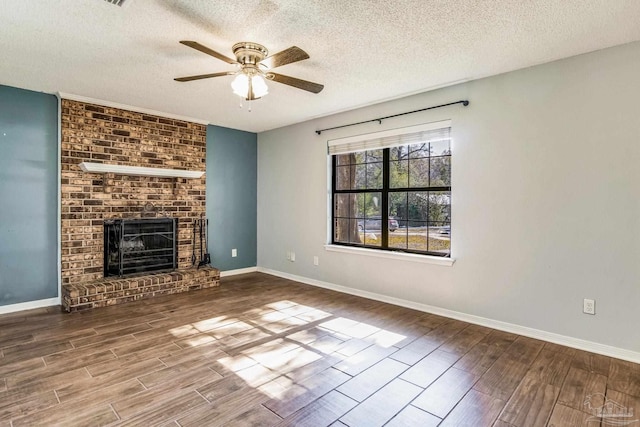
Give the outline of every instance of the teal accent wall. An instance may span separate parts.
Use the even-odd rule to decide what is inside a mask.
[[[55,96],[0,85],[0,306],[58,297],[57,241],[58,219],[57,209],[58,203],[58,123],[57,100]]]
[[[257,266],[257,135],[253,133],[210,125],[207,128],[206,177],[207,205],[206,210],[209,221],[209,250],[212,256],[212,265],[224,271]],[[237,249],[237,257],[232,257],[232,249]]]

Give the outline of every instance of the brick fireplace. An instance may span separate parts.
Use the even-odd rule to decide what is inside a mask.
[[[68,311],[100,307],[143,298],[215,286],[219,284],[219,271],[213,268],[192,268],[193,238],[193,221],[204,214],[206,202],[205,176],[198,178],[174,178],[107,173],[86,173],[78,165],[83,162],[204,172],[206,163],[206,125],[71,100],[63,99],[61,119],[61,247],[63,308]],[[177,270],[165,273],[104,278],[104,221],[124,218],[176,218]]]

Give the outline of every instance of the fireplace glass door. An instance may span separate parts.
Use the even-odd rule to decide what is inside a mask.
[[[177,268],[176,237],[177,224],[175,218],[155,218],[151,219],[119,219],[104,221],[104,276],[123,276],[151,272],[169,271]]]

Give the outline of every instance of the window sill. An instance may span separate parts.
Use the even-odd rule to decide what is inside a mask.
[[[434,256],[405,253],[380,250],[365,248],[361,248],[346,246],[327,244],[325,244],[325,251],[346,253],[383,258],[422,263],[439,265],[451,267],[456,260],[452,258],[446,258]]]

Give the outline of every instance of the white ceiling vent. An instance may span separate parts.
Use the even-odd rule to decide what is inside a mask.
[[[104,0],[107,1],[107,2],[117,6],[123,6],[124,4],[127,0]]]

